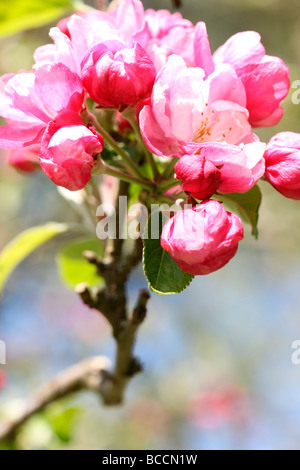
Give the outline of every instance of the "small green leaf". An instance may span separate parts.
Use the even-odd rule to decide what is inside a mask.
[[[14,0],[6,1],[2,0],[0,4],[0,37],[15,33],[24,30],[41,26],[50,22],[62,16],[74,12],[74,6],[71,0],[48,0],[44,1],[38,0]]]
[[[81,409],[76,407],[63,408],[61,404],[55,404],[50,407],[45,413],[45,419],[49,424],[55,434],[63,443],[67,443],[71,442],[75,428],[76,422],[80,413],[81,413]]]
[[[168,252],[161,247],[160,238],[163,226],[167,219],[160,211],[159,216],[159,237],[151,238],[151,227],[154,220],[154,212],[150,217],[145,232],[149,238],[144,240],[143,262],[145,275],[148,281],[150,289],[154,292],[166,295],[179,293],[189,286],[194,277],[186,272],[182,271],[169,254]]]
[[[247,223],[251,225],[252,229],[252,234],[257,240],[258,236],[258,231],[257,224],[258,226],[259,209],[261,204],[262,198],[262,194],[260,189],[256,184],[249,192],[242,194],[238,193],[230,194],[226,194],[216,197],[216,200],[223,201],[228,209],[238,213],[242,220]]]
[[[62,247],[57,256],[57,262],[60,275],[61,278],[67,287],[74,288],[79,284],[84,282],[88,283],[91,287],[103,285],[103,281],[97,274],[97,268],[86,260],[83,255],[83,251],[94,251],[99,257],[103,257],[103,246],[100,240],[95,238],[86,238],[71,242]]]
[[[35,227],[25,231],[19,235],[6,246],[0,254],[0,293],[2,292],[7,280],[12,272],[26,257],[43,244],[55,236],[66,232],[69,230],[69,226],[65,224],[54,223],[50,223],[43,226]]]

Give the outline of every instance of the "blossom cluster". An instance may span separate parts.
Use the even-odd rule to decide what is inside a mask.
[[[105,145],[111,143],[110,134],[118,132],[118,141],[132,128],[126,118],[131,115],[147,149],[154,159],[174,160],[175,174],[184,196],[193,201],[193,207],[179,212],[166,223],[161,238],[162,245],[184,271],[194,275],[210,273],[224,266],[236,253],[239,241],[243,238],[243,226],[239,217],[226,211],[221,203],[213,199],[216,194],[248,193],[262,177],[286,197],[300,200],[300,135],[288,132],[277,135],[267,144],[261,142],[254,132],[254,128],[275,126],[283,116],[282,104],[289,91],[289,69],[280,58],[267,55],[258,32],[238,32],[212,54],[205,23],[201,22],[194,25],[179,14],[163,10],[145,10],[140,0],[120,0],[118,8],[106,12],[93,10],[66,18],[49,32],[54,42],[35,50],[33,71],[3,76],[0,80],[0,114],[8,123],[0,128],[0,147],[10,149],[10,163],[20,170],[30,172],[40,168],[57,185],[75,191],[85,187],[95,172],[106,171],[101,156]],[[205,227],[200,238],[198,225]],[[113,124],[107,126],[108,116]]]

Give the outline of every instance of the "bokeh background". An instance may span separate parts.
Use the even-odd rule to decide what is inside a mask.
[[[33,419],[19,437],[19,445],[24,448],[75,449],[300,449],[300,367],[292,364],[292,343],[300,337],[300,206],[298,202],[285,199],[266,184],[262,183],[263,200],[260,216],[258,242],[251,238],[249,227],[236,257],[227,267],[206,277],[198,277],[184,293],[173,297],[152,295],[147,321],[140,331],[137,352],[145,366],[145,372],[131,383],[124,407],[105,410],[91,394],[82,394],[52,406],[47,413]],[[46,245],[26,260],[13,274],[1,299],[0,320],[0,339],[7,343],[7,366],[0,366],[0,379],[6,381],[0,391],[0,407],[2,416],[9,416],[33,390],[60,370],[85,357],[96,354],[114,355],[113,343],[107,324],[97,314],[84,307],[74,293],[61,284],[54,261],[60,239]],[[206,20],[213,51],[234,33],[245,30],[259,30],[268,54],[282,57],[291,69],[291,81],[300,79],[300,21],[298,0],[183,0],[182,14],[193,21]],[[49,221],[76,221],[76,216],[58,193],[55,186],[41,173],[25,178],[7,166],[3,151],[0,162],[0,249],[23,229]],[[0,73],[16,72],[22,69],[30,69],[33,62],[32,55],[35,48],[48,42],[49,25],[0,39]],[[266,140],[280,130],[300,131],[300,106],[292,104],[291,93],[285,103],[285,117],[277,128],[258,131],[261,138]],[[132,276],[128,287],[132,303],[138,289],[146,286],[142,271],[138,269]],[[171,9],[171,0],[144,0],[145,7]]]

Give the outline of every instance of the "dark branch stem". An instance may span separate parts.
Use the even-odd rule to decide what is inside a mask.
[[[84,303],[91,308],[99,311],[108,321],[111,325],[116,344],[116,356],[113,370],[103,375],[101,386],[101,395],[105,405],[116,405],[122,403],[126,387],[129,381],[133,376],[142,371],[141,363],[134,355],[134,347],[136,332],[146,315],[146,306],[151,294],[144,289],[140,292],[137,304],[131,316],[127,312],[127,304],[126,285],[131,271],[141,262],[143,245],[141,239],[136,240],[132,251],[128,256],[123,253],[124,240],[121,235],[125,220],[120,215],[119,196],[128,196],[129,184],[120,181],[118,200],[116,207],[117,233],[116,240],[109,240],[106,247],[106,252],[103,260],[99,259],[94,253],[89,252],[85,253],[86,259],[92,264],[97,265],[98,273],[105,279],[105,287],[92,292],[86,284],[78,286],[77,291]]]

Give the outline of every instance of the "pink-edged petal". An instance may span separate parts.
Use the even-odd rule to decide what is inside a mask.
[[[172,54],[169,58],[165,66],[161,70],[157,76],[156,81],[153,88],[151,100],[152,109],[156,119],[161,128],[163,129],[166,136],[172,137],[170,104],[169,105],[170,93],[170,89],[176,76],[182,71],[186,70],[186,65],[184,61],[181,57]]]
[[[237,33],[233,36],[213,54],[214,63],[228,63],[237,66],[258,62],[265,56],[265,50],[261,42],[261,37],[258,32],[250,31]]]
[[[91,174],[92,164],[88,167],[87,165],[83,166],[81,161],[71,158],[67,159],[59,166],[52,161],[52,152],[49,151],[45,154],[41,155],[40,160],[41,167],[44,172],[55,184],[59,186],[64,187],[71,191],[77,191],[84,188],[91,178]],[[72,172],[70,175],[70,168],[72,168]]]
[[[45,104],[56,112],[59,112],[67,108],[76,112],[81,111],[84,99],[84,91],[82,83],[78,75],[63,64],[59,63],[57,64],[50,64],[40,67],[36,72],[35,88],[36,92],[41,98]]]
[[[194,44],[195,64],[196,66],[202,68],[205,72],[207,76],[214,72],[215,66],[214,62],[212,58],[211,50],[207,32],[206,26],[204,22],[199,22],[196,24],[195,31]]]
[[[41,47],[36,50],[34,54],[34,58],[36,63],[35,68],[48,64],[53,63],[61,63],[65,65],[73,72],[80,74],[81,72],[80,61],[70,39],[63,33],[62,33],[58,27],[50,29],[50,36],[56,44],[49,44]]]
[[[122,33],[122,37],[125,41],[130,42],[132,37],[133,36],[144,28],[144,8],[142,3],[138,0],[121,0],[118,8],[116,14],[116,23],[117,29],[120,29]]]
[[[201,153],[207,160],[211,162],[217,167],[221,168],[222,183],[219,188],[219,192],[230,193],[240,192],[238,193],[248,192],[264,174],[265,170],[264,154],[266,145],[262,143],[256,143],[238,146],[230,145],[223,143],[208,143],[201,146]]]
[[[10,165],[20,171],[28,173],[32,173],[40,168],[39,159],[41,148],[41,144],[34,144],[21,149],[18,149],[10,151],[8,159]]]
[[[45,130],[45,126],[42,125],[26,127],[20,127],[12,124],[0,127],[0,148],[11,149],[18,149],[41,141],[42,136]]]
[[[166,36],[159,41],[159,45],[161,50],[165,51],[166,57],[170,56],[174,54],[178,55],[183,58],[187,66],[190,67],[195,65],[194,52],[193,48],[194,44],[194,28],[185,28],[178,26],[171,29]]]
[[[296,149],[300,150],[300,135],[299,133],[289,132],[282,132],[278,134],[277,134],[269,140],[268,147],[274,144],[278,147],[281,146],[287,148]]]
[[[49,106],[48,108],[38,95],[35,89],[35,82],[36,78],[35,74],[30,72],[31,73],[23,73],[17,74],[8,81],[5,87],[6,94],[10,97],[13,107],[21,111],[25,114],[32,118],[37,118],[34,120],[46,123],[55,115]]]
[[[202,99],[204,83],[203,79],[204,77],[203,70],[198,68],[187,68],[179,73],[176,78],[170,91],[169,104],[171,111],[170,117],[172,134],[179,140],[186,141],[193,141],[193,111],[197,102]],[[199,104],[202,109],[205,105],[203,101]]]
[[[167,138],[161,128],[156,121],[153,113],[151,107],[147,105],[142,110],[139,117],[140,126],[144,142],[149,150],[154,153],[161,156],[181,156],[183,153],[181,149],[180,145],[175,139]]]
[[[208,96],[209,94],[209,100],[208,105],[218,100],[229,101],[238,104],[243,107],[246,107],[247,100],[245,88],[242,81],[238,76],[234,68],[228,64],[221,64],[216,67],[214,72],[208,78],[206,82],[206,86],[209,87]]]
[[[280,120],[283,113],[280,107],[283,101],[288,94],[290,85],[289,74],[289,69],[282,61],[274,60],[275,61],[263,62],[259,64],[250,64],[241,68],[237,71],[242,80],[246,90],[247,96],[247,105],[250,115],[249,119],[252,127],[272,126],[277,124]]]

